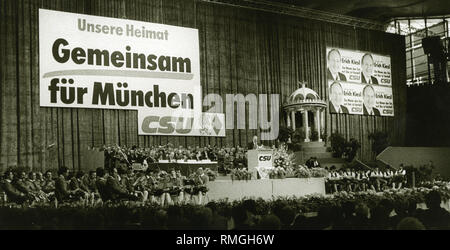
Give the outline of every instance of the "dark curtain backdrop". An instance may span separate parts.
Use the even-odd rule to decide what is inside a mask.
[[[104,145],[135,145],[142,147],[172,143],[176,145],[198,145],[217,144],[221,146],[246,145],[254,134],[260,134],[255,130],[227,130],[226,138],[197,137],[137,136],[137,111],[54,108],[39,108],[39,92],[38,9],[42,8],[86,14],[168,24],[199,29],[202,94],[219,93],[224,99],[227,93],[281,94],[281,103],[297,88],[297,81],[308,81],[309,87],[317,91],[322,98],[328,98],[326,87],[326,46],[330,46],[367,51],[391,56],[395,117],[370,117],[354,115],[326,114],[326,126],[328,135],[337,130],[348,138],[356,138],[363,144],[358,156],[364,160],[373,159],[368,133],[375,130],[388,131],[393,145],[403,145],[405,138],[405,118],[406,102],[404,38],[397,35],[295,17],[221,5],[192,0],[5,0],[0,3],[0,67],[1,143],[0,170],[12,166],[18,166],[39,169],[55,168],[60,164],[76,169],[82,168],[81,159],[88,147],[100,147]]]

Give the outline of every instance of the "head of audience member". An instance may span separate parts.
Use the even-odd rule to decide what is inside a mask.
[[[281,224],[280,220],[277,216],[273,214],[269,214],[262,217],[258,224],[258,229],[263,230],[280,230],[281,228]]]
[[[35,172],[29,172],[28,177],[29,180],[31,181],[35,181],[37,178],[37,176]]]
[[[424,230],[426,229],[422,222],[417,219],[418,218],[410,217],[405,217],[399,222],[397,226],[397,230]]]
[[[45,179],[50,180],[54,179],[53,178],[53,173],[49,170],[48,169],[45,173]]]
[[[82,177],[85,175],[84,171],[81,170],[77,172],[76,177],[78,179],[84,178]]]
[[[96,170],[96,174],[98,178],[101,178],[105,177],[105,170],[104,168],[98,167]]]
[[[426,204],[428,208],[433,210],[435,209],[439,209],[441,205],[441,196],[439,192],[435,190],[433,190],[426,194],[425,198]]]
[[[97,178],[97,174],[95,170],[91,170],[90,172],[89,170],[89,178],[93,180],[95,180]]]
[[[358,203],[355,207],[355,214],[357,218],[366,219],[370,218],[369,217],[370,210],[368,206],[364,203]]]
[[[58,175],[61,176],[62,176],[67,179],[69,175],[69,171],[67,167],[63,166],[59,168],[58,171]]]
[[[4,174],[4,178],[9,181],[12,181],[14,178],[14,172],[11,170],[7,170]]]

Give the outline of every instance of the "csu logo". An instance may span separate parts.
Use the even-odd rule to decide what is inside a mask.
[[[265,155],[267,156],[261,156],[259,157],[259,161],[270,161],[271,160],[271,156],[269,155]]]

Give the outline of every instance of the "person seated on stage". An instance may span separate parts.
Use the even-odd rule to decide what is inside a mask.
[[[340,174],[336,171],[332,170],[331,169],[328,175],[327,182],[328,183],[330,187],[331,193],[338,192],[338,185],[341,178]]]
[[[51,171],[49,170],[47,170],[45,174],[44,183],[43,181],[42,187],[42,191],[43,191],[48,195],[49,199],[53,196],[54,198],[55,190],[55,180],[53,179],[53,175]]]
[[[158,171],[148,169],[146,173],[147,180],[146,185],[146,189],[144,190],[147,190],[149,194],[149,199],[151,203],[159,203],[157,197],[160,197],[162,194],[162,189],[159,189]]]
[[[171,185],[167,185],[169,186],[169,193],[171,200],[173,204],[180,204],[180,194],[182,189],[183,181],[177,174],[175,170],[173,169],[172,169],[169,174]]]
[[[246,168],[247,166],[247,160],[245,158],[244,154],[240,153],[238,153],[237,152],[236,157],[233,162],[234,167],[232,168]]]
[[[133,200],[133,201],[137,200],[137,197],[130,194],[124,186],[122,186],[120,182],[121,178],[119,174],[118,170],[116,167],[112,167],[109,175],[107,178],[106,186],[109,194],[110,196],[109,198],[114,201],[123,200]],[[122,172],[124,170],[121,170],[121,174]]]
[[[138,181],[137,183],[138,176],[135,175],[134,171],[131,169],[128,170],[123,172],[121,176],[121,184],[127,189],[129,193],[139,198],[139,199],[143,204],[147,201],[148,197],[148,191],[146,190],[141,189],[137,187]],[[145,177],[145,175],[141,174],[139,176],[141,178],[140,181],[144,181],[143,177]]]
[[[30,192],[31,191],[28,186],[27,183],[26,173],[24,171],[20,171],[13,182],[13,184],[19,191],[28,195],[31,195]]]
[[[406,183],[406,172],[403,168],[403,166],[399,166],[401,167],[396,171],[394,173],[393,180],[392,178],[393,184],[393,188],[395,189],[399,189],[402,187],[403,183]]]
[[[24,204],[25,202],[32,201],[32,197],[23,192],[22,192],[16,188],[13,184],[14,176],[14,174],[12,170],[7,170],[4,175],[4,179],[1,184],[1,186],[7,197],[7,200],[18,204]]]
[[[345,190],[349,192],[352,192],[353,190],[354,179],[354,175],[351,169],[348,169],[344,171],[342,176],[345,184]]]
[[[173,184],[170,175],[165,171],[161,171],[159,174],[159,180],[157,189],[158,191],[160,203],[161,206],[170,205],[172,205],[172,201],[169,191],[173,188]]]
[[[42,188],[42,186],[44,182],[44,177],[42,173],[43,172],[37,171],[36,174],[36,182],[38,186]]]
[[[316,168],[320,168],[320,164],[317,159],[317,157],[314,157],[313,160],[313,167]]]
[[[36,199],[36,201],[41,202],[45,202],[49,201],[47,196],[41,189],[41,187],[38,181],[37,180],[37,175],[35,172],[31,172],[28,174],[28,178],[25,182],[30,192]]]
[[[383,173],[377,168],[370,173],[371,185],[372,189],[376,190],[377,192],[381,192],[382,190],[382,185],[384,180],[383,179]]]
[[[358,190],[361,191],[366,191],[368,186],[370,185],[369,181],[369,177],[367,175],[365,171],[361,170],[360,169],[357,173]]]
[[[79,189],[71,190],[69,187],[69,183],[68,179],[69,175],[69,171],[68,168],[63,166],[58,171],[58,177],[55,182],[55,195],[56,199],[60,202],[69,201],[82,201],[88,197],[84,197],[85,193],[83,192],[79,192],[80,190]]]
[[[169,162],[177,162],[177,160],[175,152],[173,152],[173,151],[169,153],[169,157],[168,158]]]
[[[392,170],[388,169],[386,169],[386,170],[383,174],[384,178],[383,178],[386,182],[386,187],[388,188],[392,187],[393,189],[395,186],[395,184],[393,182],[394,172]]]
[[[96,171],[92,170],[90,170],[88,175],[85,175],[81,177],[81,183],[80,187],[88,194],[88,198],[91,206],[92,205],[93,206],[96,202],[98,203],[100,198],[101,198],[98,190],[96,182],[97,182],[97,175]]]
[[[314,167],[314,161],[313,157],[310,157],[305,163],[306,166],[310,169]]]
[[[106,173],[104,168],[100,167],[99,166],[96,170],[96,175],[97,177],[96,182],[96,186],[101,198],[103,202],[105,202],[110,199],[109,191],[108,190],[107,185],[107,181],[108,173]]]
[[[205,174],[202,168],[198,168],[194,177],[194,186],[192,195],[196,198],[197,198],[197,204],[199,205],[203,204],[203,195],[205,195],[208,190],[207,185],[209,181],[209,177]]]

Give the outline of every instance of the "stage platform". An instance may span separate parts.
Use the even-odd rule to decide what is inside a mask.
[[[227,199],[230,201],[239,200],[245,197],[248,198],[262,198],[267,200],[281,196],[286,197],[300,197],[311,194],[321,194],[325,195],[325,182],[324,178],[294,178],[278,179],[260,180],[238,181],[233,181],[230,179],[225,179],[222,177],[208,183],[209,190],[208,195],[209,201],[214,200]]]

